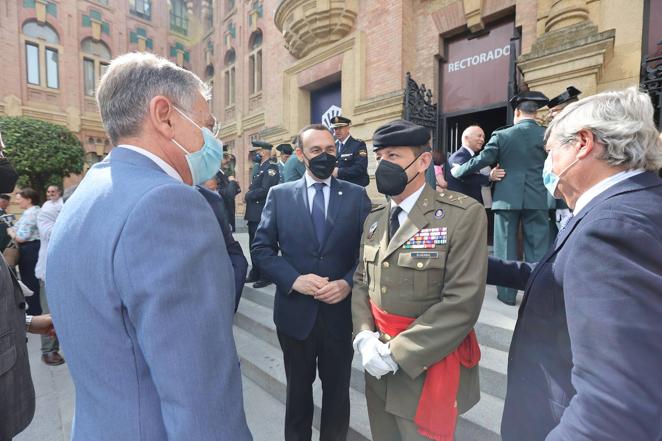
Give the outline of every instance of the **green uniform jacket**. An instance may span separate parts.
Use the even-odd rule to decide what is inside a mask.
[[[545,128],[539,125],[533,120],[525,119],[514,125],[494,132],[483,150],[479,154],[460,166],[453,175],[460,178],[486,166],[493,166],[498,163],[506,172],[504,179],[496,182],[492,206],[492,210],[548,209],[547,191],[543,185],[542,172],[546,154],[543,141]]]
[[[366,374],[366,388],[374,381],[387,382],[386,411],[404,418],[414,419],[427,368],[453,352],[473,328],[478,318],[484,297],[487,266],[487,221],[483,206],[473,199],[459,193],[448,191],[439,194],[426,185],[414,207],[389,243],[388,238],[389,210],[383,205],[374,209],[366,219],[352,294],[352,313],[354,333],[376,329],[368,300],[387,312],[416,318],[409,328],[390,340],[390,349],[399,369],[395,375],[387,374],[379,380]],[[459,392],[457,397],[459,412],[465,412],[478,402],[480,394],[477,366],[470,369],[462,367]],[[447,227],[447,242],[430,249],[405,249],[407,241],[422,229]]]

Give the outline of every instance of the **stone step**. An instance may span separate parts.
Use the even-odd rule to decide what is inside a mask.
[[[235,335],[239,354],[242,361],[242,373],[283,403],[285,399],[285,378],[280,349],[272,316],[274,290],[273,286],[257,290],[247,285],[235,319]],[[508,330],[486,323],[481,323],[476,327],[480,342],[482,332],[497,332],[496,336],[490,333],[492,339],[485,339],[496,347],[481,345],[483,355],[480,368],[481,382],[481,400],[477,405],[458,420],[457,439],[461,441],[484,441],[499,440],[499,428],[505,393],[505,377],[507,358],[506,350],[509,341]],[[364,387],[364,375],[359,356],[353,358],[350,395],[352,404],[349,439],[370,439],[369,426],[363,393]],[[321,401],[321,386],[317,379],[314,387],[315,395],[315,412],[314,425],[319,428],[319,408]],[[499,337],[501,331],[505,334]]]
[[[485,323],[479,322],[475,328],[481,348],[482,355],[479,367],[481,384],[481,390],[486,393],[504,400],[506,392],[507,354],[510,337],[507,330]],[[235,324],[278,348],[280,348],[272,316],[273,312],[273,287],[271,287],[272,293],[265,292],[268,288],[258,290],[245,286],[243,297],[235,318]],[[359,355],[355,354],[352,365],[354,370],[351,380],[351,385],[358,390],[364,391],[364,383],[363,370]]]

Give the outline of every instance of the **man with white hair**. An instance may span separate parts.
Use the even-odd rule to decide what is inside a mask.
[[[216,138],[216,125],[206,100],[207,89],[197,76],[158,56],[133,52],[114,59],[98,86],[97,101],[103,122],[114,148],[105,160],[93,166],[63,208],[51,236],[46,270],[49,304],[64,348],[76,391],[72,440],[182,440],[251,441],[244,414],[239,364],[232,333],[235,292],[232,269],[218,221],[206,200],[193,186],[213,177],[221,164],[222,146]]]
[[[507,391],[501,433],[504,441],[618,441],[646,441],[662,439],[662,376],[660,370],[662,347],[662,240],[662,180],[655,174],[662,164],[662,144],[653,121],[653,108],[648,95],[629,88],[625,91],[600,93],[571,104],[551,122],[545,136],[548,155],[543,173],[545,186],[556,197],[564,197],[574,215],[559,233],[553,246],[537,265],[490,259],[488,278],[491,282],[526,290],[510,349]]]
[[[491,169],[488,174],[483,174],[481,170],[476,170],[461,178],[455,178],[452,174],[448,173],[448,190],[456,191],[462,193],[475,199],[483,205],[482,187],[488,186],[494,181],[500,181],[505,175],[505,171],[502,169],[498,165]],[[485,135],[483,129],[479,126],[475,125],[471,125],[464,130],[462,134],[462,144],[461,148],[451,155],[448,160],[449,166],[461,165],[468,161],[478,153],[482,148],[485,141]]]

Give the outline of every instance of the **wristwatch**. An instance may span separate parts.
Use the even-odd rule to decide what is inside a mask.
[[[33,319],[33,316],[31,315],[26,315],[25,325],[26,327],[26,331],[28,332],[30,331],[30,327]]]

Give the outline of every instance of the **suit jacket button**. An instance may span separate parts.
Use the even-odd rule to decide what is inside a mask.
[[[383,267],[385,268],[389,268],[389,262],[385,262],[387,261],[383,262]]]
[[[381,289],[382,294],[385,294],[387,291],[387,289],[384,285]]]
[[[416,268],[421,268],[423,267],[423,263],[422,262],[418,262],[416,266],[418,267]]]

